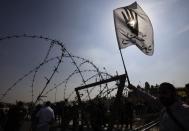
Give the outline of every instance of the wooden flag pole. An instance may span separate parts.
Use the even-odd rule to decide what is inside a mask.
[[[126,68],[125,64],[122,53],[121,49],[119,47],[119,49],[121,56],[124,68],[127,79],[129,86],[130,84],[130,82],[128,74]]]

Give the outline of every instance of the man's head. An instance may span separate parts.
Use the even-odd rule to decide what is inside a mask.
[[[48,100],[45,104],[46,107],[51,106],[51,102],[49,101]]]
[[[176,91],[175,87],[171,84],[169,83],[163,82],[165,83],[160,84],[159,91],[159,99],[163,106],[164,105],[166,107],[168,107],[175,103],[177,98]]]

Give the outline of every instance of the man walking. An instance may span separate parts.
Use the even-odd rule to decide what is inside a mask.
[[[53,122],[55,118],[53,109],[49,106],[52,104],[48,101],[49,102],[46,102],[44,107],[39,110],[39,111],[36,115],[37,119],[38,117],[37,131],[49,131],[49,125]]]

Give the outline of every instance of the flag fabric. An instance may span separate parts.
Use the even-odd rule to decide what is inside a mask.
[[[119,49],[122,49],[127,47],[131,45],[136,45],[141,51],[147,55],[153,55],[154,50],[154,46],[153,29],[150,19],[148,17],[141,7],[136,3],[138,2],[135,2],[131,4],[131,5],[115,9],[113,12],[114,14],[114,19],[116,34],[119,47]]]

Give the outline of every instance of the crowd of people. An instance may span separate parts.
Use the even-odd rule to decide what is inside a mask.
[[[99,98],[90,101],[84,102],[80,105],[76,102],[68,102],[67,100],[59,102],[52,104],[49,102],[44,103],[43,105],[39,104],[32,109],[24,107],[24,103],[20,102],[13,106],[9,108],[8,113],[2,113],[1,118],[1,122],[0,124],[3,131],[20,131],[22,125],[26,120],[31,122],[30,130],[35,131],[46,131],[58,129],[62,131],[70,130],[75,131],[81,131],[85,129],[90,129],[96,131],[101,131],[109,127],[107,126],[111,124],[112,120],[113,105],[107,106],[106,100]],[[119,112],[114,113],[114,120],[116,124],[121,123],[119,124],[124,125],[128,128],[132,129],[134,105],[126,99],[124,99],[121,108],[119,108]]]
[[[146,113],[149,117],[149,114],[158,114],[160,119],[159,127],[160,131],[165,131],[169,130],[174,131],[189,131],[189,124],[187,124],[189,120],[189,84],[186,85],[186,91],[187,97],[182,102],[179,98],[177,94],[176,89],[172,84],[168,83],[162,83],[159,87],[159,91],[158,99],[156,99],[156,103],[160,104],[159,109],[155,110],[151,107],[155,105],[151,105],[145,101],[143,101],[147,103],[136,103],[129,99],[125,97],[122,98],[119,104],[116,105],[119,107],[115,107],[114,98],[110,99],[102,98],[98,98],[91,100],[83,102],[79,104],[75,101],[70,102],[66,100],[59,102],[53,104],[48,101],[43,104],[44,105],[39,104],[35,106],[28,108],[25,107],[23,102],[19,102],[15,105],[10,106],[7,112],[0,110],[0,130],[5,131],[20,131],[20,130],[25,120],[30,121],[30,131],[55,131],[58,129],[62,131],[67,131],[68,129],[74,131],[82,131],[86,128],[95,131],[102,131],[107,130],[112,131],[116,124],[120,130],[132,130],[135,123],[136,117],[140,116],[141,119],[148,119],[145,117],[143,117]],[[153,115],[155,116],[149,118],[151,119],[157,117],[157,115]]]
[[[0,121],[1,121],[0,126],[1,124],[1,130],[5,129],[3,130],[6,131],[19,131],[19,129],[23,122],[25,118],[26,114],[26,109],[24,108],[24,104],[21,102],[19,102],[15,105],[11,105],[13,106],[9,107],[9,109],[7,113],[4,112],[6,111],[1,110]]]

